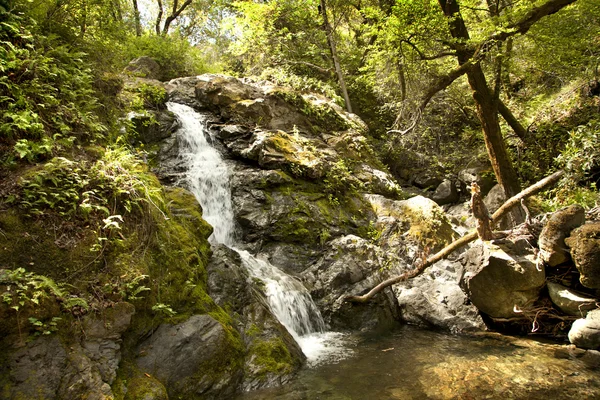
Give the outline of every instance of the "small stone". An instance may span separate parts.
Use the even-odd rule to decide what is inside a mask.
[[[575,316],[584,317],[586,316],[588,311],[596,308],[596,300],[585,294],[575,291],[553,282],[548,282],[547,285],[550,298],[557,307],[566,314]]]

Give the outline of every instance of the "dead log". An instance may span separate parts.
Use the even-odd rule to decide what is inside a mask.
[[[478,233],[474,231],[456,240],[432,256],[428,258],[414,269],[405,273],[388,279],[382,282],[373,288],[366,294],[359,296],[347,296],[344,301],[359,303],[363,303],[368,301],[383,289],[394,284],[413,278],[421,274],[427,268],[438,261],[443,259],[459,248],[478,238]],[[541,180],[507,200],[492,216],[492,226],[497,222],[509,211],[515,206],[519,204],[521,200],[531,196],[539,192],[549,186],[557,182],[564,173],[561,169],[553,174]]]

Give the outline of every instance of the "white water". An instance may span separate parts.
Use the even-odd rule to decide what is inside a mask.
[[[340,345],[341,333],[325,332],[325,324],[317,308],[305,287],[295,278],[286,274],[268,262],[257,258],[246,251],[235,249],[235,224],[231,196],[229,171],[219,152],[211,144],[213,137],[210,141],[206,139],[205,117],[188,106],[169,102],[167,106],[169,110],[177,115],[181,123],[181,127],[178,132],[180,143],[180,161],[187,166],[185,185],[197,198],[203,209],[203,218],[213,226],[214,230],[209,241],[226,245],[239,253],[244,265],[252,276],[265,282],[265,292],[272,312],[296,340],[307,357],[309,364],[314,365],[326,360],[338,359],[349,352]]]

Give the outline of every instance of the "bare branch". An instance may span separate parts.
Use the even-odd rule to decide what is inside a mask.
[[[415,277],[421,274],[427,268],[438,261],[445,258],[459,248],[478,238],[477,232],[472,232],[453,242],[437,253],[430,257],[414,269],[403,274],[387,279],[376,286],[367,293],[361,296],[348,296],[343,301],[362,303],[369,301],[374,296],[385,288],[392,285]],[[563,176],[564,172],[560,170],[524,190],[507,200],[492,216],[492,224],[496,223],[515,206],[520,204],[521,200],[531,196],[539,192],[545,188],[557,182]]]
[[[429,60],[433,60],[449,56],[456,56],[456,52],[454,51],[447,51],[439,53],[435,55],[429,56],[425,55],[416,45],[409,40],[405,39],[401,41],[402,42],[408,44],[419,56],[421,60],[427,61]]]

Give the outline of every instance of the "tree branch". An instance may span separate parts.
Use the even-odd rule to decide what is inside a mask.
[[[409,45],[419,56],[421,60],[423,60],[427,61],[445,57],[450,56],[456,56],[456,52],[452,51],[448,51],[442,52],[432,56],[427,56],[413,43],[409,40],[405,39],[400,42],[402,43],[403,42]]]
[[[503,118],[512,129],[519,139],[525,141],[527,134],[527,129],[521,124],[504,103],[500,100],[498,103],[498,109]]]
[[[527,33],[533,25],[544,17],[554,14],[563,8],[573,3],[578,0],[548,0],[546,3],[532,9],[519,21],[506,27],[506,29],[491,36],[487,41],[503,41],[512,36]]]
[[[359,303],[363,303],[368,301],[385,288],[392,285],[415,277],[421,274],[427,268],[438,261],[445,258],[459,248],[478,238],[477,232],[471,232],[450,244],[429,258],[412,270],[400,275],[387,279],[376,286],[367,293],[361,296],[347,296],[344,301]],[[557,182],[562,176],[564,172],[560,170],[543,179],[507,200],[492,216],[492,224],[496,223],[513,207],[519,204],[521,200],[531,196],[539,192],[545,188]]]
[[[172,14],[167,17],[164,24],[162,32],[162,36],[166,35],[169,29],[170,25],[192,2],[192,0],[187,0],[183,3],[179,9],[177,9],[178,1],[177,0],[173,3],[173,7]]]

